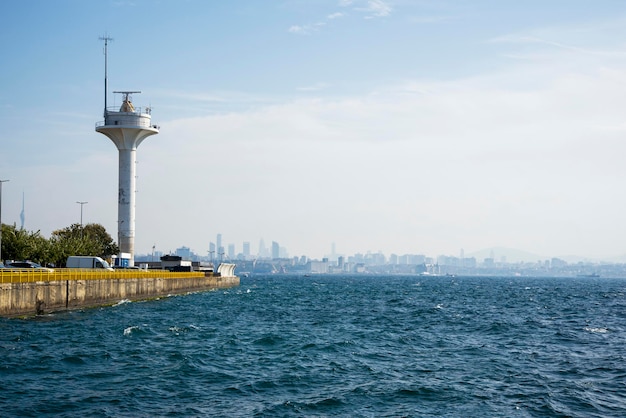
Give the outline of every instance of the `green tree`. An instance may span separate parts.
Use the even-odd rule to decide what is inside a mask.
[[[44,265],[49,263],[58,266],[64,266],[68,257],[72,255],[90,255],[105,258],[119,252],[118,247],[102,225],[96,224],[88,224],[83,227],[76,223],[66,228],[54,231],[49,239],[42,237],[39,231],[33,232],[11,225],[2,224],[2,246],[1,250],[2,258],[6,260],[30,260]]]
[[[72,255],[87,256],[98,256],[105,258],[119,252],[119,248],[103,226],[99,224],[88,224],[82,227],[80,224],[73,224],[70,226],[53,232],[50,239],[52,256],[56,265],[61,266],[65,264],[67,257]]]
[[[39,263],[45,263],[49,261],[50,244],[47,239],[41,236],[40,231],[32,232],[26,230],[22,228],[18,229],[15,225],[10,225],[2,224],[2,249],[1,247],[2,258],[6,260],[30,260]]]
[[[84,237],[90,239],[101,250],[96,254],[104,258],[119,253],[120,251],[118,246],[103,226],[99,224],[92,223],[84,226]]]

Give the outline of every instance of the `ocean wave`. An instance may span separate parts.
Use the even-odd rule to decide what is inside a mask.
[[[456,278],[454,286],[440,278],[317,276],[314,283],[281,276],[257,276],[243,279],[241,288],[228,291],[203,292],[141,303],[125,303],[123,309],[87,309],[40,320],[7,320],[0,322],[0,350],[3,355],[0,377],[5,383],[0,404],[4,416],[248,416],[271,417],[326,416],[376,417],[388,416],[626,416],[626,399],[622,383],[626,377],[626,357],[622,346],[626,336],[625,300],[612,296],[624,291],[623,281],[598,279],[591,282],[549,279],[507,278]]]

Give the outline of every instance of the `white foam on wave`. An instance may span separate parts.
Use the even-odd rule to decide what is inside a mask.
[[[584,330],[588,332],[597,333],[607,333],[610,331],[606,328],[600,327],[585,327]]]
[[[182,330],[183,332],[183,329],[176,326],[171,326],[173,327],[169,327],[169,331],[175,333],[177,335],[179,335]]]
[[[140,328],[137,326],[131,326],[124,329],[123,335],[124,334],[126,336],[131,335],[133,331],[137,330]]]
[[[178,336],[182,333],[184,333],[188,332],[192,330],[198,330],[201,328],[193,324],[189,324],[188,326],[170,326],[167,330]]]
[[[121,300],[113,306],[117,306],[122,305],[127,303],[131,303],[132,301],[128,299],[123,299]]]

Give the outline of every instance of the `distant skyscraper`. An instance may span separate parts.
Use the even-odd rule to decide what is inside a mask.
[[[271,255],[272,259],[276,259],[280,258],[280,247],[278,243],[274,241],[272,243],[271,251]]]
[[[235,258],[235,245],[233,244],[229,244],[228,247],[228,256],[230,260],[234,260]]]
[[[222,245],[222,234],[218,233],[216,239],[217,246],[217,250],[219,254],[224,253],[224,249]]]
[[[250,242],[243,242],[243,251],[244,259],[248,260],[250,257]]]
[[[177,248],[175,252],[176,255],[181,257],[186,260],[190,260],[191,258],[191,251],[189,247],[182,246],[184,247]]]
[[[264,258],[268,256],[267,254],[267,250],[265,246],[263,238],[261,238],[259,242],[259,246],[258,255],[259,258]]]

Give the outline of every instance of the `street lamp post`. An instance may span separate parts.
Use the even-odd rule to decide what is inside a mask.
[[[80,225],[82,230],[83,222],[83,208],[84,204],[85,204],[89,203],[85,201],[84,202],[80,201],[77,201],[76,203],[81,205],[80,218]]]
[[[85,201],[78,201],[75,203],[80,204],[81,208],[80,214],[81,213],[80,217],[81,235],[81,240],[83,237],[83,205],[89,203]]]
[[[2,260],[1,252],[2,244],[2,226],[1,217],[2,199],[2,183],[10,181],[8,180],[0,180],[0,263]]]

